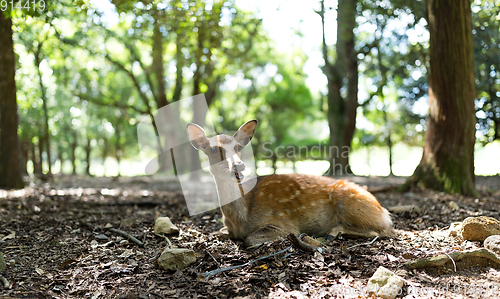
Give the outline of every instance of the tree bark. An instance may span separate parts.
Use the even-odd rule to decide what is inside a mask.
[[[73,133],[73,141],[71,145],[71,153],[72,173],[74,175],[76,175],[76,157],[77,139],[77,135],[75,130]]]
[[[38,155],[39,167],[38,172],[34,173],[36,174],[43,175],[43,152],[44,142],[44,138],[43,136],[39,136],[38,139]]]
[[[87,137],[87,145],[85,146],[86,156],[86,173],[89,177],[91,175],[90,173],[90,169],[91,151],[91,138]]]
[[[475,92],[473,56],[472,29],[470,0],[428,0],[430,44],[429,102],[430,108],[427,124],[423,155],[419,165],[405,186],[416,184],[421,186],[451,193],[470,195],[476,195],[474,169],[475,120],[474,99]]]
[[[38,156],[36,153],[36,147],[34,142],[30,142],[30,146],[31,158],[33,165],[33,174],[41,174],[41,165],[39,159],[38,161]]]
[[[41,92],[41,97],[43,105],[44,115],[44,126],[45,131],[44,137],[46,148],[47,158],[48,170],[48,174],[51,175],[52,173],[51,159],[50,138],[48,118],[47,99],[46,94],[46,90],[42,80],[42,74],[40,68],[42,52],[43,41],[38,44],[36,52],[34,53],[35,61],[35,65],[37,69],[39,79],[39,83]]]
[[[28,159],[29,161],[30,142],[27,140],[23,140],[21,143],[22,162],[22,168],[21,170],[23,175],[28,175],[27,167]]]
[[[349,164],[349,152],[355,129],[356,119],[356,110],[359,105],[357,99],[358,88],[357,57],[354,47],[355,41],[354,33],[357,0],[339,0],[337,11],[337,33],[336,52],[337,56],[334,63],[330,62],[325,37],[325,29],[324,14],[325,12],[324,1],[321,1],[321,9],[318,13],[321,17],[322,21],[323,39],[323,55],[325,62],[323,69],[328,81],[328,108],[327,117],[330,130],[329,145],[329,153],[336,153],[336,155],[329,155],[330,166],[325,175],[340,175],[352,173]],[[344,79],[347,79],[347,96],[344,98],[341,93],[341,89],[344,85]]]
[[[17,131],[18,127],[18,121],[16,91],[15,72],[15,58],[13,49],[12,28],[12,23],[11,19],[6,17],[4,12],[0,12],[0,109],[0,158],[0,188],[15,189],[19,189],[25,187],[22,178],[20,160],[20,148],[18,135]]]

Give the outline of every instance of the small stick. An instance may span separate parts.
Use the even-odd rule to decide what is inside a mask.
[[[454,267],[454,272],[456,273],[457,271],[456,264],[454,260],[449,254],[445,253],[444,253],[445,255],[449,257],[449,258],[452,262]]]
[[[287,251],[293,247],[289,245],[289,247],[285,249],[275,253],[265,256],[256,259],[248,262],[244,264],[225,268],[218,269],[202,273],[201,275],[206,279],[210,278],[210,277],[222,272],[231,270],[243,267],[251,264],[256,262],[257,261],[271,257],[278,255]]]
[[[109,228],[110,231],[114,232],[123,236],[127,238],[133,242],[140,246],[142,246],[145,244],[133,236],[124,231],[113,228]]]
[[[8,280],[4,277],[0,275],[0,281],[2,282],[5,289],[8,289],[10,284]]]
[[[156,235],[156,236],[164,238],[165,240],[168,244],[169,249],[172,249],[173,247],[172,243],[171,242],[168,237],[155,233],[153,234]]]
[[[370,245],[374,243],[379,237],[380,236],[376,236],[372,241],[365,243],[358,244],[348,247],[347,250],[349,250],[358,246],[365,245]]]

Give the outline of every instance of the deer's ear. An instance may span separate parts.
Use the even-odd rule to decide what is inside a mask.
[[[253,138],[254,134],[257,124],[257,120],[250,120],[241,126],[238,130],[233,136],[236,140],[239,143],[243,146],[246,146],[250,141]]]
[[[198,150],[204,148],[208,145],[209,142],[205,132],[199,125],[193,123],[189,123],[186,125],[188,136],[188,138],[193,147]]]

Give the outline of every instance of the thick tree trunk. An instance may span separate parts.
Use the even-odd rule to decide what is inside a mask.
[[[406,185],[414,184],[451,193],[455,193],[472,195],[476,194],[474,170],[475,120],[474,99],[475,94],[471,10],[469,0],[428,0],[429,16],[430,48],[429,101],[430,107],[423,155],[419,165]]]
[[[348,83],[347,84],[347,93],[344,117],[344,134],[342,142],[342,148],[341,163],[345,174],[352,174],[352,173],[349,163],[349,156],[353,137],[355,132],[356,124],[356,118],[357,108],[359,107],[358,98],[358,62],[357,53],[355,50],[355,41],[354,30],[356,26],[356,9],[357,1],[347,0],[346,2],[339,1],[339,4],[343,4],[344,7],[340,7],[341,9],[338,22],[345,25],[339,27],[343,32],[339,31],[342,35],[344,50],[341,57],[345,57],[345,66],[347,74]]]
[[[18,126],[15,73],[15,58],[13,49],[12,28],[12,23],[10,18],[6,18],[4,12],[0,12],[0,109],[0,188],[16,189],[25,187],[22,178],[20,160],[20,148],[17,130]]]
[[[357,0],[339,0],[337,11],[337,36],[336,49],[337,57],[334,63],[330,63],[325,39],[324,16],[325,10],[323,0],[321,3],[322,7],[319,13],[322,19],[323,35],[323,55],[325,62],[323,69],[328,81],[328,108],[327,117],[330,130],[329,147],[329,157],[330,167],[324,175],[343,175],[352,173],[349,164],[349,153],[351,144],[355,129],[356,119],[356,110],[359,105],[357,99],[358,88],[357,57],[354,47],[355,41],[354,33]],[[347,79],[347,94],[346,98],[343,97],[340,90],[344,85],[344,79]]]

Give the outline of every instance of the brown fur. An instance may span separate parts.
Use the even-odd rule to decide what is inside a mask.
[[[255,246],[282,236],[292,233],[298,235],[302,233],[317,236],[345,234],[359,236],[391,236],[395,234],[388,212],[379,203],[374,196],[363,188],[351,182],[324,177],[298,174],[286,174],[259,177],[253,189],[242,197],[227,204],[220,197],[225,229],[230,237],[245,240],[245,246]],[[252,137],[257,121],[250,121],[243,125],[233,137],[225,135],[221,136],[226,141],[229,137],[231,142],[216,142],[218,136],[210,138],[205,137],[203,129],[195,125],[188,124],[188,134],[194,147],[201,149],[208,155],[212,165],[216,162],[220,162],[221,157],[206,150],[209,144],[218,144],[225,153],[225,157],[232,157],[231,163],[243,163],[239,159],[240,155],[231,144],[246,145]],[[215,169],[211,169],[216,181],[220,196],[234,185],[228,178],[221,178],[225,173]]]

